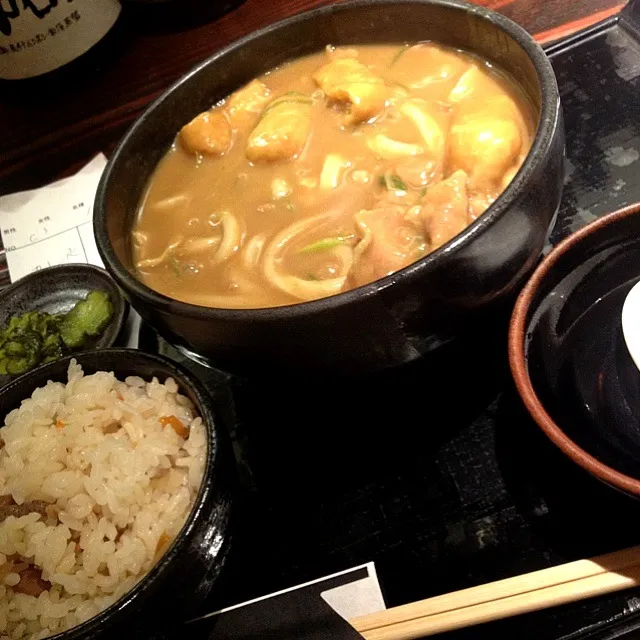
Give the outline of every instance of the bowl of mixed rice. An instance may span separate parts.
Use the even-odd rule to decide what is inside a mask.
[[[169,360],[127,348],[85,352],[44,366],[16,380],[0,391],[0,638],[78,638],[103,636],[149,637],[153,629],[181,623],[209,591],[220,570],[227,548],[232,457],[222,429],[213,418],[208,393],[191,374]]]

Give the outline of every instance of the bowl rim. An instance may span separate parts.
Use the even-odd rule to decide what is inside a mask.
[[[508,338],[508,354],[511,373],[518,392],[532,418],[553,443],[575,463],[602,481],[627,493],[640,496],[640,480],[627,475],[600,461],[572,440],[546,411],[535,390],[529,374],[525,350],[529,316],[533,300],[540,286],[551,270],[566,254],[577,246],[585,239],[605,228],[622,220],[640,214],[640,204],[633,204],[601,217],[570,235],[555,247],[545,258],[537,268],[519,295],[514,308],[509,327]]]
[[[222,427],[218,427],[218,419],[211,406],[211,397],[202,382],[182,365],[162,355],[149,353],[131,347],[108,347],[89,350],[70,355],[40,366],[16,378],[0,390],[0,396],[11,395],[17,385],[32,381],[34,389],[44,384],[35,382],[35,377],[40,377],[48,370],[56,368],[75,359],[82,365],[82,358],[98,355],[110,354],[119,359],[134,357],[168,370],[180,388],[188,387],[196,398],[198,411],[207,431],[207,451],[202,481],[192,507],[184,523],[173,541],[154,565],[135,585],[108,607],[80,624],[50,636],[51,640],[73,640],[81,638],[87,633],[93,633],[114,615],[118,615],[126,608],[135,607],[139,599],[172,564],[179,560],[178,555],[184,551],[198,519],[202,517],[205,505],[212,491],[206,478],[215,478],[219,464],[221,446],[220,442]],[[215,433],[215,447],[210,446]],[[115,370],[106,366],[105,370]]]
[[[465,0],[349,0],[301,12],[258,29],[224,47],[193,67],[165,90],[132,124],[116,147],[102,175],[96,192],[93,221],[98,250],[105,266],[119,282],[126,283],[126,289],[132,296],[161,311],[170,314],[179,309],[182,316],[199,319],[218,319],[222,321],[264,321],[303,317],[336,309],[380,293],[392,287],[397,280],[414,277],[426,270],[434,270],[439,260],[470,244],[523,197],[524,186],[540,169],[542,160],[547,156],[562,118],[559,91],[551,62],[540,46],[526,30],[510,19],[485,7],[469,3]],[[372,6],[381,8],[391,5],[423,5],[426,10],[433,6],[449,8],[462,13],[470,14],[504,32],[513,39],[529,58],[534,67],[540,88],[540,110],[538,126],[529,152],[516,175],[508,186],[479,218],[466,227],[463,231],[441,247],[400,270],[368,284],[320,299],[297,302],[276,307],[240,308],[207,307],[178,300],[155,291],[136,278],[118,259],[109,237],[106,206],[107,194],[115,167],[126,153],[130,141],[153,111],[202,69],[256,39],[274,34],[293,25],[325,16]]]

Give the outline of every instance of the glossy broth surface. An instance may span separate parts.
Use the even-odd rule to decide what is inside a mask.
[[[170,297],[205,307],[254,308],[291,304],[328,296],[371,282],[403,268],[449,241],[486,210],[513,178],[530,149],[538,115],[516,82],[473,55],[430,43],[409,46],[387,45],[326,50],[291,62],[262,76],[186,125],[152,176],[133,231],[134,260],[141,280],[155,290]]]

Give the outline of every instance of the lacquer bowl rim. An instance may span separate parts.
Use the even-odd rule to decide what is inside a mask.
[[[572,234],[556,246],[545,258],[537,268],[519,295],[514,308],[509,327],[508,342],[508,354],[510,367],[515,386],[527,410],[535,422],[553,443],[567,456],[585,470],[602,481],[627,493],[640,497],[640,480],[625,474],[599,460],[576,443],[550,415],[536,392],[529,374],[527,351],[527,336],[531,319],[535,311],[535,297],[546,279],[553,271],[563,257],[597,235],[608,230],[627,218],[640,215],[640,204],[634,204],[594,221]]]

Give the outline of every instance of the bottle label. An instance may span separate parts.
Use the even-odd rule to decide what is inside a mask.
[[[84,53],[101,39],[114,24],[121,10],[120,0],[0,0],[0,79],[13,80],[33,77],[57,69]]]

